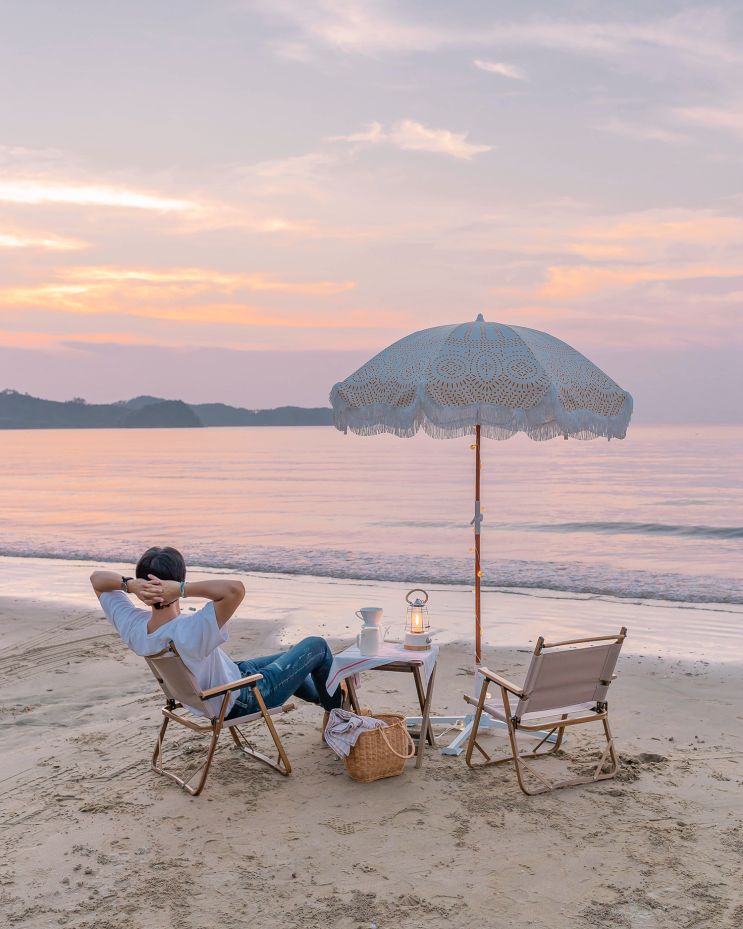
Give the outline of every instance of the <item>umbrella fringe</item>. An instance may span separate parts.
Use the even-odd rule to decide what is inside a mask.
[[[536,405],[527,409],[517,409],[481,402],[458,407],[444,407],[437,404],[422,385],[418,390],[414,402],[405,408],[386,403],[376,403],[358,408],[350,407],[341,397],[336,383],[330,394],[336,428],[345,432],[349,430],[358,435],[373,435],[389,433],[402,437],[412,437],[422,428],[430,437],[445,439],[469,435],[479,423],[483,435],[491,439],[506,440],[521,431],[537,442],[563,435],[585,440],[601,437],[623,439],[634,409],[632,398],[628,393],[619,412],[610,417],[585,409],[569,411],[563,407],[554,384]]]

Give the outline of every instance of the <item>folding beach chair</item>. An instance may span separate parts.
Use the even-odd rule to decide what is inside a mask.
[[[611,681],[617,679],[614,670],[627,630],[623,627],[619,635],[577,639],[547,644],[541,636],[538,640],[524,684],[521,688],[485,668],[479,668],[484,680],[479,697],[465,696],[464,700],[477,707],[466,755],[466,763],[471,767],[502,764],[513,761],[521,790],[528,795],[535,795],[563,787],[593,782],[614,777],[618,769],[618,760],[609,726],[607,694]],[[550,784],[526,759],[553,754],[560,748],[566,727],[597,722],[602,723],[606,741],[606,747],[592,775],[574,778]],[[512,754],[506,757],[492,759],[477,742],[478,728],[483,712],[507,724]],[[550,730],[531,752],[519,752],[518,733],[542,732]],[[529,790],[524,782],[524,768],[545,786]],[[539,752],[540,747],[557,731],[554,747]],[[474,747],[485,757],[486,762],[472,763],[472,756]],[[601,773],[608,756],[611,766],[609,772]],[[488,692],[489,687],[500,692],[492,697]]]
[[[193,796],[198,796],[204,787],[222,728],[228,728],[236,746],[244,753],[265,763],[285,776],[291,772],[291,767],[271,717],[294,708],[293,704],[267,709],[257,686],[251,687],[260,708],[259,712],[231,719],[225,719],[231,692],[256,683],[262,678],[262,674],[255,674],[235,682],[202,691],[191,672],[185,664],[171,641],[169,647],[154,655],[144,657],[168,700],[162,711],[163,720],[150,764],[154,771],[171,779]],[[202,765],[185,779],[163,769],[162,758],[163,739],[170,720],[176,722],[196,732],[213,734],[207,756]],[[263,718],[278,750],[278,758],[276,762],[252,748],[237,726]],[[199,723],[175,711],[191,707],[201,711],[208,723]],[[220,711],[216,716],[207,699],[223,695]],[[196,786],[190,786],[200,776]]]

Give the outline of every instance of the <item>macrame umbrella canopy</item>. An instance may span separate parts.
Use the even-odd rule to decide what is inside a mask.
[[[330,396],[336,428],[366,436],[386,432],[411,437],[421,428],[434,438],[452,438],[472,433],[477,425],[485,436],[494,439],[507,439],[520,431],[539,441],[561,435],[584,439],[599,437],[624,438],[632,413],[632,397],[577,350],[551,335],[530,328],[485,322],[481,314],[475,322],[435,327],[417,332],[389,346],[332,389]]]
[[[440,326],[416,332],[391,345],[333,388],[330,395],[336,428],[368,436],[386,432],[407,438],[416,434],[420,428],[437,439],[475,434],[475,514],[472,523],[475,535],[475,661],[481,662],[480,529],[482,518],[480,499],[481,435],[494,439],[508,439],[519,431],[538,441],[560,436],[582,439],[625,437],[633,406],[632,397],[589,360],[561,340],[535,329],[486,322],[480,314],[475,322]]]

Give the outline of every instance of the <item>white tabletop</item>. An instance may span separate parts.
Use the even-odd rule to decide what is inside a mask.
[[[326,687],[330,694],[334,693],[343,679],[359,672],[392,663],[422,664],[427,682],[436,663],[439,650],[439,646],[433,644],[430,649],[422,651],[414,651],[404,648],[402,644],[384,642],[378,654],[374,656],[362,656],[356,644],[349,647],[335,656],[330,670]]]

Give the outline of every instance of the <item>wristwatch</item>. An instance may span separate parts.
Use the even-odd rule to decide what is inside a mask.
[[[128,594],[129,593],[128,586],[128,581],[135,579],[131,577],[126,577],[122,576],[121,581],[121,587],[122,591]]]

